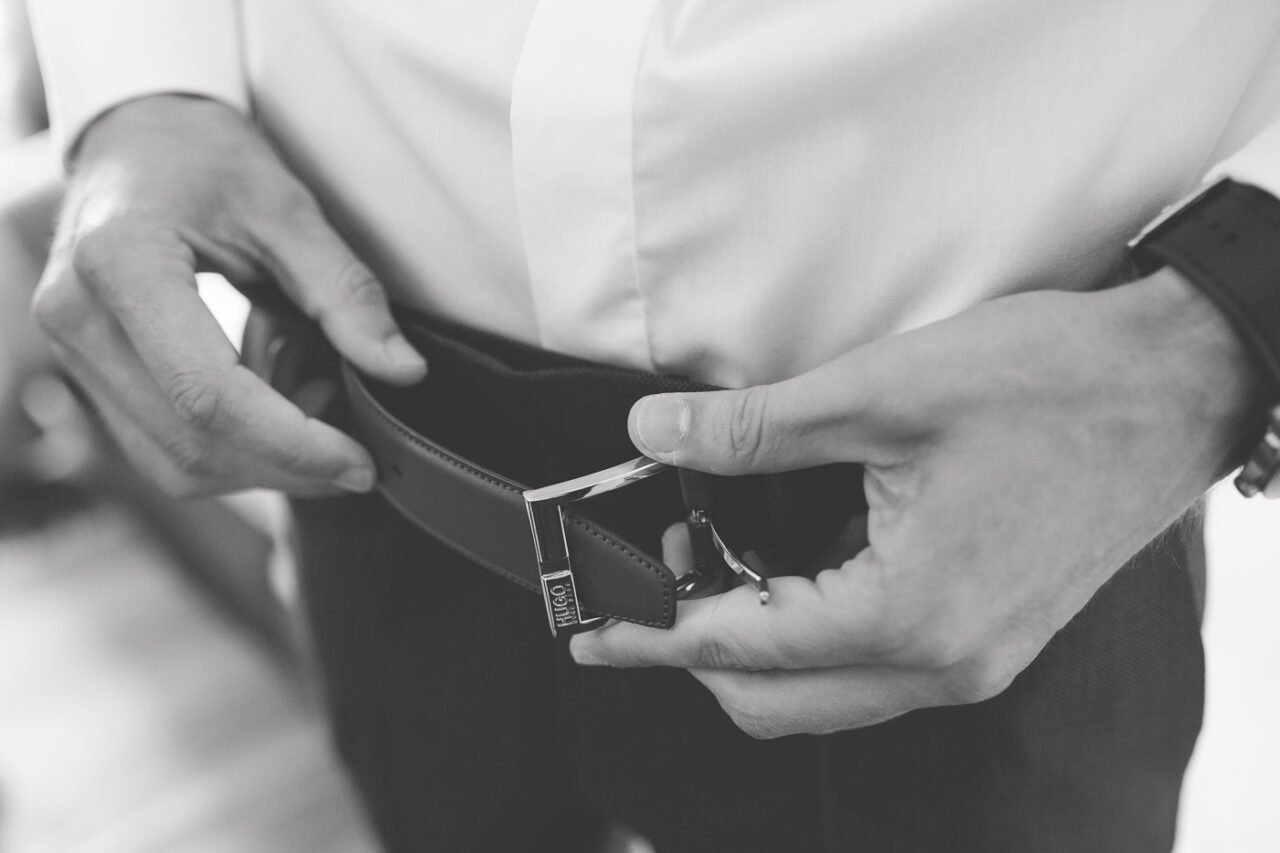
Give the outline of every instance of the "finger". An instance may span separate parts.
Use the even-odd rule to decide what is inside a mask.
[[[272,488],[301,496],[321,496],[339,493],[336,485],[277,472],[234,447],[213,447],[178,417],[121,330],[103,308],[97,314],[83,317],[69,345],[51,339],[51,348],[92,403],[124,454],[143,476],[173,494],[187,497],[254,487]]]
[[[331,380],[323,378],[306,381],[290,394],[290,399],[307,417],[319,417],[328,412],[338,398],[340,393],[337,383]]]
[[[872,360],[864,353],[856,351],[813,371],[782,382],[737,390],[657,395],[640,399],[631,410],[628,426],[632,440],[642,453],[666,463],[719,474],[771,473],[843,461],[876,461],[884,457],[882,416],[876,412],[882,380],[866,367]]]
[[[148,371],[159,385],[171,406],[187,425],[214,440],[232,445],[255,455],[265,472],[334,484],[353,490],[368,490],[374,479],[372,460],[364,449],[334,428],[306,416],[239,363],[238,354],[198,296],[194,284],[193,259],[187,247],[161,234],[110,234],[110,243],[79,244],[74,268],[78,278],[93,295],[99,297],[119,323]]]
[[[677,523],[669,526],[664,532],[662,538],[663,563],[672,571],[678,580],[694,569],[694,560],[692,547],[687,526],[683,523]]]
[[[938,676],[932,673],[886,667],[849,667],[845,668],[795,671],[743,672],[716,670],[693,670],[692,674],[711,691],[735,725],[753,737],[765,739],[794,734],[826,734],[880,723],[912,710],[950,703],[949,692]]]
[[[72,350],[53,342],[50,347],[58,361],[66,369],[117,446],[137,472],[150,482],[173,494],[188,494],[195,490],[194,482],[181,472],[156,441],[146,434],[105,384],[89,370],[86,361]]]
[[[200,497],[252,488],[271,488],[301,497],[324,497],[343,493],[336,487],[326,484],[286,477],[274,482],[262,482],[262,472],[251,469],[242,470],[233,475],[228,471],[216,480],[201,477],[196,471],[184,470],[176,457],[141,426],[134,414],[136,408],[127,407],[114,392],[113,386],[101,382],[80,356],[65,348],[55,345],[55,355],[71,373],[81,391],[85,394],[109,435],[133,468],[146,480],[169,494],[186,498]]]
[[[770,579],[771,595],[769,605],[763,607],[752,589],[740,587],[720,595],[681,602],[676,623],[669,631],[621,622],[573,638],[570,649],[579,664],[627,667],[660,666],[745,670],[792,669],[895,661],[910,656],[910,622],[899,616],[876,579],[876,572],[866,552],[840,569],[825,570],[813,581],[795,576]]]
[[[266,264],[283,289],[306,314],[318,322],[336,349],[361,370],[378,379],[398,385],[414,384],[426,375],[427,363],[401,332],[392,315],[384,287],[332,229],[314,203],[300,205],[295,215],[262,238]]]

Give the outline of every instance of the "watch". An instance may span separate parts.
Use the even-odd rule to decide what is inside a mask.
[[[1175,268],[1206,294],[1230,321],[1270,381],[1272,398],[1280,402],[1280,200],[1261,189],[1226,178],[1207,185],[1180,202],[1168,207],[1129,244],[1131,257],[1139,273],[1146,276],[1166,265]],[[1236,488],[1248,498],[1264,492],[1280,471],[1280,404],[1271,409],[1263,434],[1235,481]]]

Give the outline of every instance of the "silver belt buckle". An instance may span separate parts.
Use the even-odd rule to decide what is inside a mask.
[[[609,617],[584,615],[578,596],[565,532],[563,506],[629,486],[667,470],[669,465],[640,457],[607,469],[552,485],[523,492],[537,557],[543,598],[552,635],[559,636],[580,633],[600,627]],[[725,544],[707,512],[701,509],[689,510],[688,521],[691,532],[700,531],[706,535],[723,564],[741,579],[754,587],[761,604],[767,604],[770,598],[768,579]],[[682,599],[708,591],[718,581],[717,577],[701,574],[695,570],[677,580],[677,597]]]
[[[642,457],[601,471],[541,488],[528,490],[523,493],[532,532],[539,569],[542,593],[553,637],[590,631],[606,622],[608,617],[583,615],[577,593],[564,527],[563,505],[590,498],[628,486],[663,472],[670,466]]]

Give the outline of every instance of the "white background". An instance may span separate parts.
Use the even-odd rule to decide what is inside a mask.
[[[1242,499],[1229,483],[1223,483],[1211,495],[1208,513],[1208,596],[1204,632],[1208,665],[1205,725],[1185,784],[1177,853],[1273,853],[1280,850],[1280,664],[1280,502]]]

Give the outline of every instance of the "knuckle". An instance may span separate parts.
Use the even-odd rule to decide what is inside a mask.
[[[722,707],[735,726],[753,739],[762,740],[774,739],[786,734],[778,720],[757,702],[740,697],[722,699]]]
[[[386,295],[381,285],[364,265],[352,258],[347,261],[340,274],[339,279],[344,308],[350,310],[383,309],[387,307]]]
[[[222,420],[224,405],[224,393],[220,384],[213,378],[199,372],[181,372],[170,381],[168,391],[171,402],[179,416],[189,425],[201,431],[215,431]]]
[[[143,478],[155,486],[165,495],[177,499],[187,499],[202,496],[205,492],[204,472],[195,460],[201,455],[190,442],[158,442],[154,448],[148,444],[128,441],[115,426],[108,422],[108,430],[133,466]]]
[[[61,276],[45,283],[38,287],[32,297],[31,312],[38,326],[47,334],[53,337],[62,337],[80,330],[89,319],[91,305],[87,296],[69,276]]]
[[[224,453],[219,453],[215,447],[195,436],[185,435],[164,443],[161,486],[166,493],[177,498],[200,498],[223,494],[243,488],[247,481],[235,474],[234,467]]]
[[[754,386],[735,396],[728,414],[727,435],[730,449],[734,457],[746,463],[754,461],[764,449],[766,428],[766,418],[768,394],[768,386]]]
[[[698,650],[698,659],[700,667],[719,670],[734,670],[744,668],[744,660],[741,651],[735,643],[719,634],[713,633],[708,633],[703,638]]]
[[[338,475],[342,467],[339,463],[334,462],[323,465],[318,464],[326,460],[316,459],[301,443],[295,442],[274,450],[272,461],[284,473],[302,478],[313,478],[321,474],[332,477]]]
[[[965,660],[971,652],[969,640],[963,633],[943,624],[934,624],[927,627],[917,628],[903,638],[902,651],[905,662],[916,667],[928,669],[947,669],[955,666]]]
[[[1012,665],[1001,656],[981,655],[976,657],[963,667],[954,687],[959,702],[966,704],[981,702],[998,696],[1009,687],[1019,671],[1018,667]]]
[[[218,470],[207,448],[200,443],[189,438],[181,438],[167,443],[165,449],[168,459],[175,474],[184,480],[201,481],[217,476]]]
[[[203,486],[202,480],[174,467],[168,467],[163,470],[152,474],[150,478],[160,489],[164,494],[170,497],[183,500],[201,497],[206,494],[206,490]]]
[[[70,252],[70,266],[79,280],[89,291],[106,292],[118,289],[129,284],[141,261],[148,266],[186,275],[195,263],[194,251],[174,226],[147,218],[129,215],[115,218],[76,233]]]
[[[783,736],[787,733],[781,730],[765,719],[758,717],[753,717],[745,719],[738,719],[734,721],[738,728],[750,737],[756,740],[772,740]]]
[[[337,272],[335,279],[336,286],[331,289],[326,288],[314,294],[308,299],[313,305],[311,312],[315,320],[327,328],[331,323],[349,316],[371,312],[390,312],[388,300],[381,284],[365,266],[354,258],[348,258]]]
[[[127,222],[119,221],[110,221],[86,230],[77,236],[71,251],[72,267],[85,282],[99,281],[108,276],[119,263],[123,252],[134,249],[140,238],[136,227]]]

